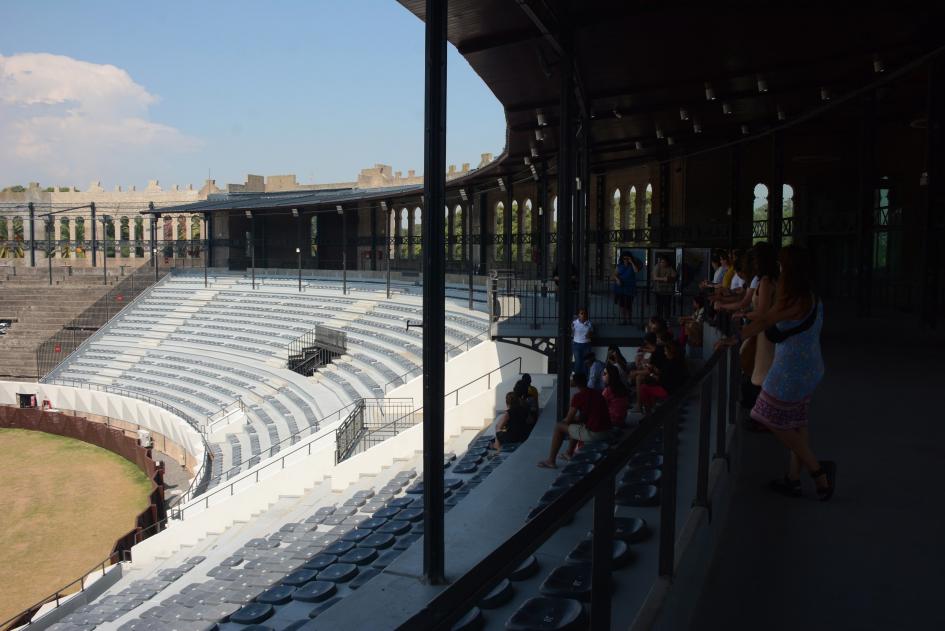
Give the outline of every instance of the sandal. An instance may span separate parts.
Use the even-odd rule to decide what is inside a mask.
[[[835,461],[820,461],[820,468],[816,471],[810,473],[811,477],[815,480],[821,476],[826,476],[827,482],[827,487],[817,487],[817,495],[821,501],[828,501],[833,495],[835,487],[837,467]]]
[[[802,489],[800,479],[791,479],[786,475],[780,480],[772,480],[769,484],[769,489],[787,497],[798,498],[802,496]]]

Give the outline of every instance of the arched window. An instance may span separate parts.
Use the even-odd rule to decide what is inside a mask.
[[[116,230],[115,226],[116,222],[116,218],[113,216],[105,222],[103,239],[105,248],[105,256],[113,259],[116,255],[115,241],[116,235]]]
[[[60,258],[69,258],[71,253],[71,236],[70,231],[71,223],[68,217],[60,217],[59,246]]]
[[[637,191],[635,186],[631,186],[628,193],[627,205],[628,223],[630,229],[637,229],[641,227],[642,220],[638,215],[638,208]]]
[[[783,184],[782,218],[782,245],[789,245],[793,243],[794,221],[794,188],[789,184]]]
[[[754,186],[753,193],[754,197],[753,206],[753,228],[752,232],[753,242],[763,241],[767,239],[768,235],[768,221],[769,217],[768,198],[769,189],[764,183],[758,183]]]
[[[494,222],[494,232],[495,236],[494,245],[494,261],[503,261],[505,257],[505,222],[504,218],[505,208],[503,202],[496,203]]]
[[[7,258],[12,249],[8,246],[7,241],[9,241],[9,233],[8,220],[4,217],[0,217],[0,258]]]
[[[645,189],[644,198],[643,211],[644,227],[652,227],[652,217],[653,203],[652,198],[653,196],[652,185],[648,183]]]
[[[523,254],[524,259],[527,263],[533,260],[533,253],[534,247],[532,241],[532,236],[534,228],[536,224],[533,209],[533,205],[531,199],[527,199],[524,203],[522,216],[523,220],[522,225],[522,231],[524,235]]]
[[[611,209],[611,222],[612,230],[618,231],[624,228],[623,223],[621,203],[621,197],[620,190],[616,189],[613,194]]]
[[[135,218],[134,223],[135,256],[140,258],[144,256],[144,249],[143,245],[144,239],[144,219],[140,216]]]
[[[85,225],[85,217],[77,217],[75,221],[75,252],[76,258],[86,258]]]
[[[161,239],[163,242],[162,247],[164,259],[170,259],[173,255],[173,221],[171,217],[163,217],[163,226]],[[248,243],[247,244],[246,256],[249,258],[252,244]]]
[[[412,254],[415,258],[421,254],[422,217],[422,209],[419,207],[415,207],[413,214],[413,235]]]
[[[409,219],[409,212],[405,207],[400,210],[400,219],[398,229],[399,244],[398,251],[398,258],[405,259],[408,257],[408,238],[410,230],[409,229],[410,224]]]
[[[465,240],[465,230],[463,208],[460,204],[454,208],[453,221],[454,249],[454,258],[459,259],[463,259],[463,244]]]
[[[513,261],[521,261],[521,249],[520,245],[521,239],[521,219],[520,206],[517,200],[513,200],[511,210],[511,246],[512,257]]]
[[[314,258],[318,256],[318,218],[316,214],[313,214],[310,221],[310,256]]]
[[[119,238],[120,242],[119,249],[121,258],[127,258],[130,254],[130,247],[129,243],[130,239],[130,219],[126,216],[124,216],[119,219]]]
[[[190,232],[189,237],[191,241],[190,251],[190,255],[195,258],[201,256],[201,227],[202,217],[198,215],[192,215],[190,218]]]

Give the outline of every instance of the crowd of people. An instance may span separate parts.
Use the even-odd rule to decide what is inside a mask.
[[[689,377],[687,359],[701,359],[704,323],[718,321],[719,314],[729,313],[739,332],[720,341],[717,346],[738,346],[743,379],[740,397],[744,420],[750,429],[771,432],[789,451],[788,473],[771,484],[773,490],[792,497],[801,495],[800,472],[805,468],[815,482],[820,500],[832,497],[836,478],[836,463],[815,459],[807,430],[810,399],[824,372],[819,341],[824,309],[813,289],[813,266],[808,252],[793,245],[782,248],[778,254],[770,244],[760,241],[747,252],[732,250],[713,253],[711,278],[700,284],[702,294],[692,297],[692,312],[669,324],[665,305],[646,323],[644,339],[630,362],[618,346],[610,346],[602,360],[593,351],[595,329],[586,309],[580,308],[572,324],[573,386],[576,390],[565,413],[554,428],[548,457],[538,463],[540,467],[556,468],[559,457],[567,461],[581,443],[610,439],[684,387]],[[622,256],[614,275],[615,301],[627,321],[636,291],[635,280],[639,265],[630,254]],[[505,436],[525,436],[537,419],[537,392],[535,407],[525,410],[526,395],[509,393],[509,410],[500,422]],[[569,446],[560,454],[566,440]],[[505,440],[497,437],[497,446]]]

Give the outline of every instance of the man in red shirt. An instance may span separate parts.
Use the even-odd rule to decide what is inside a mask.
[[[587,387],[587,376],[581,373],[573,375],[573,382],[579,391],[573,395],[566,417],[557,423],[553,432],[549,459],[538,462],[538,466],[545,468],[556,468],[557,457],[565,438],[570,437],[573,447],[577,441],[588,442],[603,440],[608,436],[611,427],[607,402],[599,391]]]

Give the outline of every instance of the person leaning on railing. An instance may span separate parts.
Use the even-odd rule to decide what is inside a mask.
[[[775,344],[775,354],[751,413],[751,418],[769,429],[790,452],[788,470],[783,479],[773,481],[770,485],[774,491],[794,498],[802,495],[800,476],[802,466],[806,468],[815,482],[820,500],[829,500],[834,493],[837,467],[833,461],[818,461],[811,448],[808,430],[810,401],[824,374],[820,337],[823,321],[823,306],[813,291],[813,264],[809,252],[793,245],[782,248],[779,258],[781,269],[776,292],[776,302],[765,314],[746,325],[737,333],[719,341],[716,347],[733,346],[754,335],[764,335]]]

